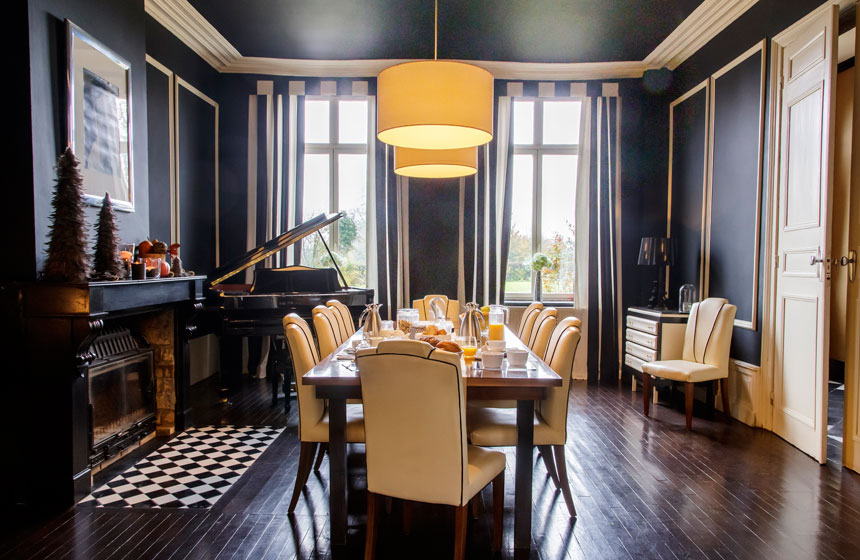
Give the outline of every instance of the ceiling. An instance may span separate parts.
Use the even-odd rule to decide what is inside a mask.
[[[644,59],[701,4],[701,0],[440,0],[438,58],[449,59],[541,63],[563,63],[639,61]],[[413,59],[433,57],[434,1],[428,0],[190,0],[190,4],[245,57],[317,60]]]

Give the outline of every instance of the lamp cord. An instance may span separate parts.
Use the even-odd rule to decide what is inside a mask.
[[[434,60],[437,60],[438,38],[438,0],[435,0],[434,5]]]

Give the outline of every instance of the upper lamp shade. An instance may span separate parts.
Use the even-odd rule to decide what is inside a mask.
[[[665,237],[641,237],[640,249],[638,259],[638,265],[664,266],[673,264],[673,256],[672,243],[670,239]]]
[[[472,147],[488,143],[492,138],[493,100],[493,76],[487,71],[474,65],[451,61],[430,60],[404,63],[387,68],[378,75],[377,90],[378,103],[377,136],[381,142],[399,147],[436,150]]]
[[[472,147],[448,150],[423,150],[399,147],[394,147],[394,170],[396,174],[409,177],[424,178],[449,178],[469,176],[477,173],[477,148]]]

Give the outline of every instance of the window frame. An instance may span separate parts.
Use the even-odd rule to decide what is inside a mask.
[[[563,101],[583,103],[580,97],[517,97],[512,103],[530,102],[534,104],[532,144],[512,144],[512,155],[528,155],[532,157],[532,213],[531,236],[531,255],[542,251],[542,237],[541,233],[542,219],[542,191],[543,163],[542,159],[544,155],[573,155],[579,158],[580,152],[579,135],[575,144],[546,144],[542,143],[543,131],[544,103]],[[531,293],[505,291],[505,301],[523,302],[532,300],[534,296],[536,276],[535,271],[530,268],[530,279]],[[568,293],[542,294],[542,299],[549,302],[574,303],[575,292]],[[577,173],[581,162],[577,158]],[[503,281],[507,283],[507,268]],[[580,118],[580,128],[583,123]],[[510,243],[508,250],[510,254]]]
[[[339,212],[339,155],[364,155],[366,160],[365,177],[365,202],[366,212],[369,213],[371,190],[370,186],[371,146],[372,105],[370,96],[344,96],[308,95],[304,102],[322,100],[328,102],[329,116],[329,140],[325,143],[303,141],[303,156],[323,154],[328,156],[329,172],[328,212],[334,213]],[[340,101],[362,101],[366,102],[367,135],[364,143],[339,143],[339,136]],[[339,252],[339,230],[335,223],[328,226],[328,244],[333,252]],[[305,189],[304,179],[302,179],[302,191],[300,204],[296,204],[297,214],[296,218],[298,223],[303,222]],[[365,243],[369,243],[371,223],[366,219]],[[370,252],[365,252],[365,267],[370,267]],[[297,261],[301,266],[301,250],[299,250]]]

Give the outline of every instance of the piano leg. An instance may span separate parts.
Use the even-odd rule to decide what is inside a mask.
[[[280,382],[283,375],[283,390],[285,398],[284,407],[286,413],[290,412],[290,391],[292,367],[289,358],[289,351],[285,339],[278,337],[271,337],[269,356],[266,369],[266,377],[272,387],[272,407],[276,406]]]
[[[222,402],[227,402],[229,396],[237,391],[241,386],[242,348],[242,339],[238,336],[221,336],[220,345],[221,379],[220,378]]]

